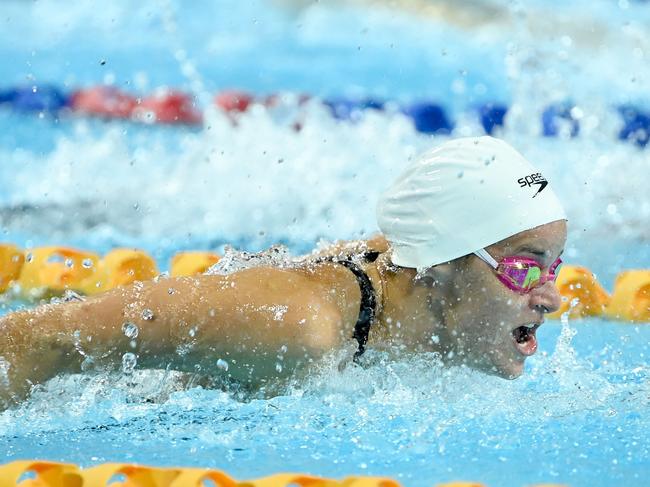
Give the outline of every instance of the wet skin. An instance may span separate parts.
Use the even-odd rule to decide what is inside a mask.
[[[231,362],[228,374],[234,379],[258,385],[291,373],[299,366],[319,358],[334,349],[353,346],[352,333],[358,316],[361,294],[355,277],[346,267],[333,263],[318,263],[308,260],[287,268],[251,268],[227,276],[209,275],[137,283],[79,302],[42,306],[33,310],[13,313],[0,318],[0,408],[26,398],[32,386],[63,372],[80,372],[84,355],[93,356],[98,367],[119,367],[125,350],[138,355],[138,367],[166,368],[211,373],[220,357]],[[524,324],[541,323],[545,313],[558,309],[561,300],[552,282],[521,296],[502,285],[488,265],[471,255],[434,267],[421,277],[412,269],[391,266],[387,243],[381,236],[372,241],[331,248],[326,251],[355,253],[368,248],[384,252],[374,263],[364,266],[377,294],[379,310],[369,336],[369,346],[400,344],[412,350],[438,351],[449,363],[460,363],[511,379],[521,375],[525,358],[513,337],[513,330]],[[546,270],[562,251],[566,238],[566,223],[562,221],[538,227],[487,247],[497,260],[507,254],[537,258]],[[126,323],[139,327],[137,347],[133,348],[123,330]],[[182,357],[177,352],[179,345],[191,350]],[[275,367],[281,354],[282,372]]]
[[[393,329],[390,334],[413,346],[440,352],[446,362],[456,364],[460,363],[506,378],[515,378],[522,375],[525,359],[536,350],[535,330],[544,320],[545,314],[558,310],[561,300],[555,284],[549,281],[526,294],[516,293],[501,283],[491,267],[473,254],[433,268],[420,278],[420,285],[414,284],[410,293],[406,293],[398,306],[387,310],[383,317]],[[563,251],[567,236],[566,221],[558,221],[518,234],[486,248],[497,261],[506,256],[522,256],[538,260],[544,273]],[[526,343],[518,343],[513,333],[519,326],[535,324],[527,335]],[[400,320],[400,331],[395,330],[395,323]]]

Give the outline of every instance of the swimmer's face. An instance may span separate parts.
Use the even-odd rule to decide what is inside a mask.
[[[445,313],[445,324],[451,345],[450,349],[459,360],[475,368],[507,378],[516,378],[522,374],[525,359],[537,350],[535,331],[544,319],[544,315],[557,310],[561,304],[560,296],[553,282],[547,282],[526,294],[520,294],[509,289],[499,281],[491,267],[475,256],[468,256],[448,264],[455,267],[447,284],[448,303]],[[491,246],[486,249],[497,261],[506,256],[523,256],[537,260],[545,273],[563,251],[567,235],[566,221],[557,221],[518,234]]]

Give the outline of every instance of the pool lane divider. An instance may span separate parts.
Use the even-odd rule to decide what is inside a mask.
[[[340,480],[296,473],[280,473],[254,480],[237,480],[221,470],[194,468],[167,468],[146,466],[133,464],[107,463],[83,469],[73,464],[34,460],[23,460],[0,465],[0,487],[168,487],[205,487],[211,485],[218,487],[398,487],[402,485],[391,478],[367,476],[350,476]],[[439,487],[489,487],[485,484],[469,481],[458,481],[432,484]],[[531,487],[562,487],[558,484],[525,484]]]
[[[172,88],[160,88],[147,95],[138,96],[111,85],[98,85],[70,90],[59,88],[51,83],[32,86],[19,86],[0,89],[0,106],[19,113],[34,113],[55,118],[68,115],[101,118],[108,120],[125,120],[148,124],[176,124],[201,127],[204,118],[195,96]],[[355,97],[337,96],[320,100],[334,118],[342,121],[357,122],[369,111],[388,111],[399,112],[411,119],[416,130],[421,133],[440,135],[451,134],[456,124],[442,104],[434,100],[415,100],[405,103],[371,97]],[[232,89],[218,92],[212,99],[212,105],[226,114],[235,125],[240,115],[256,105],[270,112],[280,112],[282,120],[293,110],[289,126],[299,131],[306,122],[300,108],[314,96],[307,94],[278,93],[261,97],[242,90]],[[540,116],[541,136],[571,138],[580,136],[583,110],[570,100],[547,104]],[[630,105],[612,107],[621,123],[616,138],[644,148],[650,141],[650,110]],[[482,127],[485,133],[491,135],[504,126],[509,107],[500,101],[471,105],[467,110]]]
[[[92,295],[135,282],[153,279],[161,274],[154,259],[143,250],[127,248],[115,248],[102,257],[93,252],[60,246],[39,247],[23,250],[10,243],[0,243],[0,291],[9,299],[38,300],[78,293],[85,295]],[[612,295],[608,293],[588,268],[574,265],[563,265],[555,283],[562,297],[560,309],[547,317],[558,320],[565,313],[573,319],[592,316],[637,323],[650,323],[650,269],[624,270],[617,275]],[[169,275],[173,277],[190,276],[204,273],[221,258],[217,253],[206,251],[183,251],[175,254],[170,261]]]

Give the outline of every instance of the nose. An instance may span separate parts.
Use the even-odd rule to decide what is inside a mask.
[[[540,310],[545,314],[547,313],[551,313],[558,310],[561,305],[561,297],[557,288],[554,283],[549,281],[531,291],[529,295],[529,305],[531,309]]]

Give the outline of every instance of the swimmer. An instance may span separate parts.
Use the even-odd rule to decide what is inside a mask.
[[[80,373],[91,359],[96,367],[119,368],[126,351],[136,355],[138,368],[168,368],[188,372],[223,373],[242,383],[262,384],[288,374],[338,348],[353,347],[355,360],[360,362],[367,347],[398,347],[405,350],[436,352],[447,365],[461,364],[509,379],[521,376],[525,360],[537,350],[536,330],[561,303],[554,281],[567,236],[566,215],[546,179],[525,158],[503,141],[489,137],[453,139],[423,155],[380,197],[377,214],[381,235],[366,241],[341,243],[283,265],[253,267],[225,275],[208,274],[192,277],[158,279],[108,291],[98,296],[16,312],[0,318],[0,402],[4,408],[25,398],[33,386],[61,373]]]

